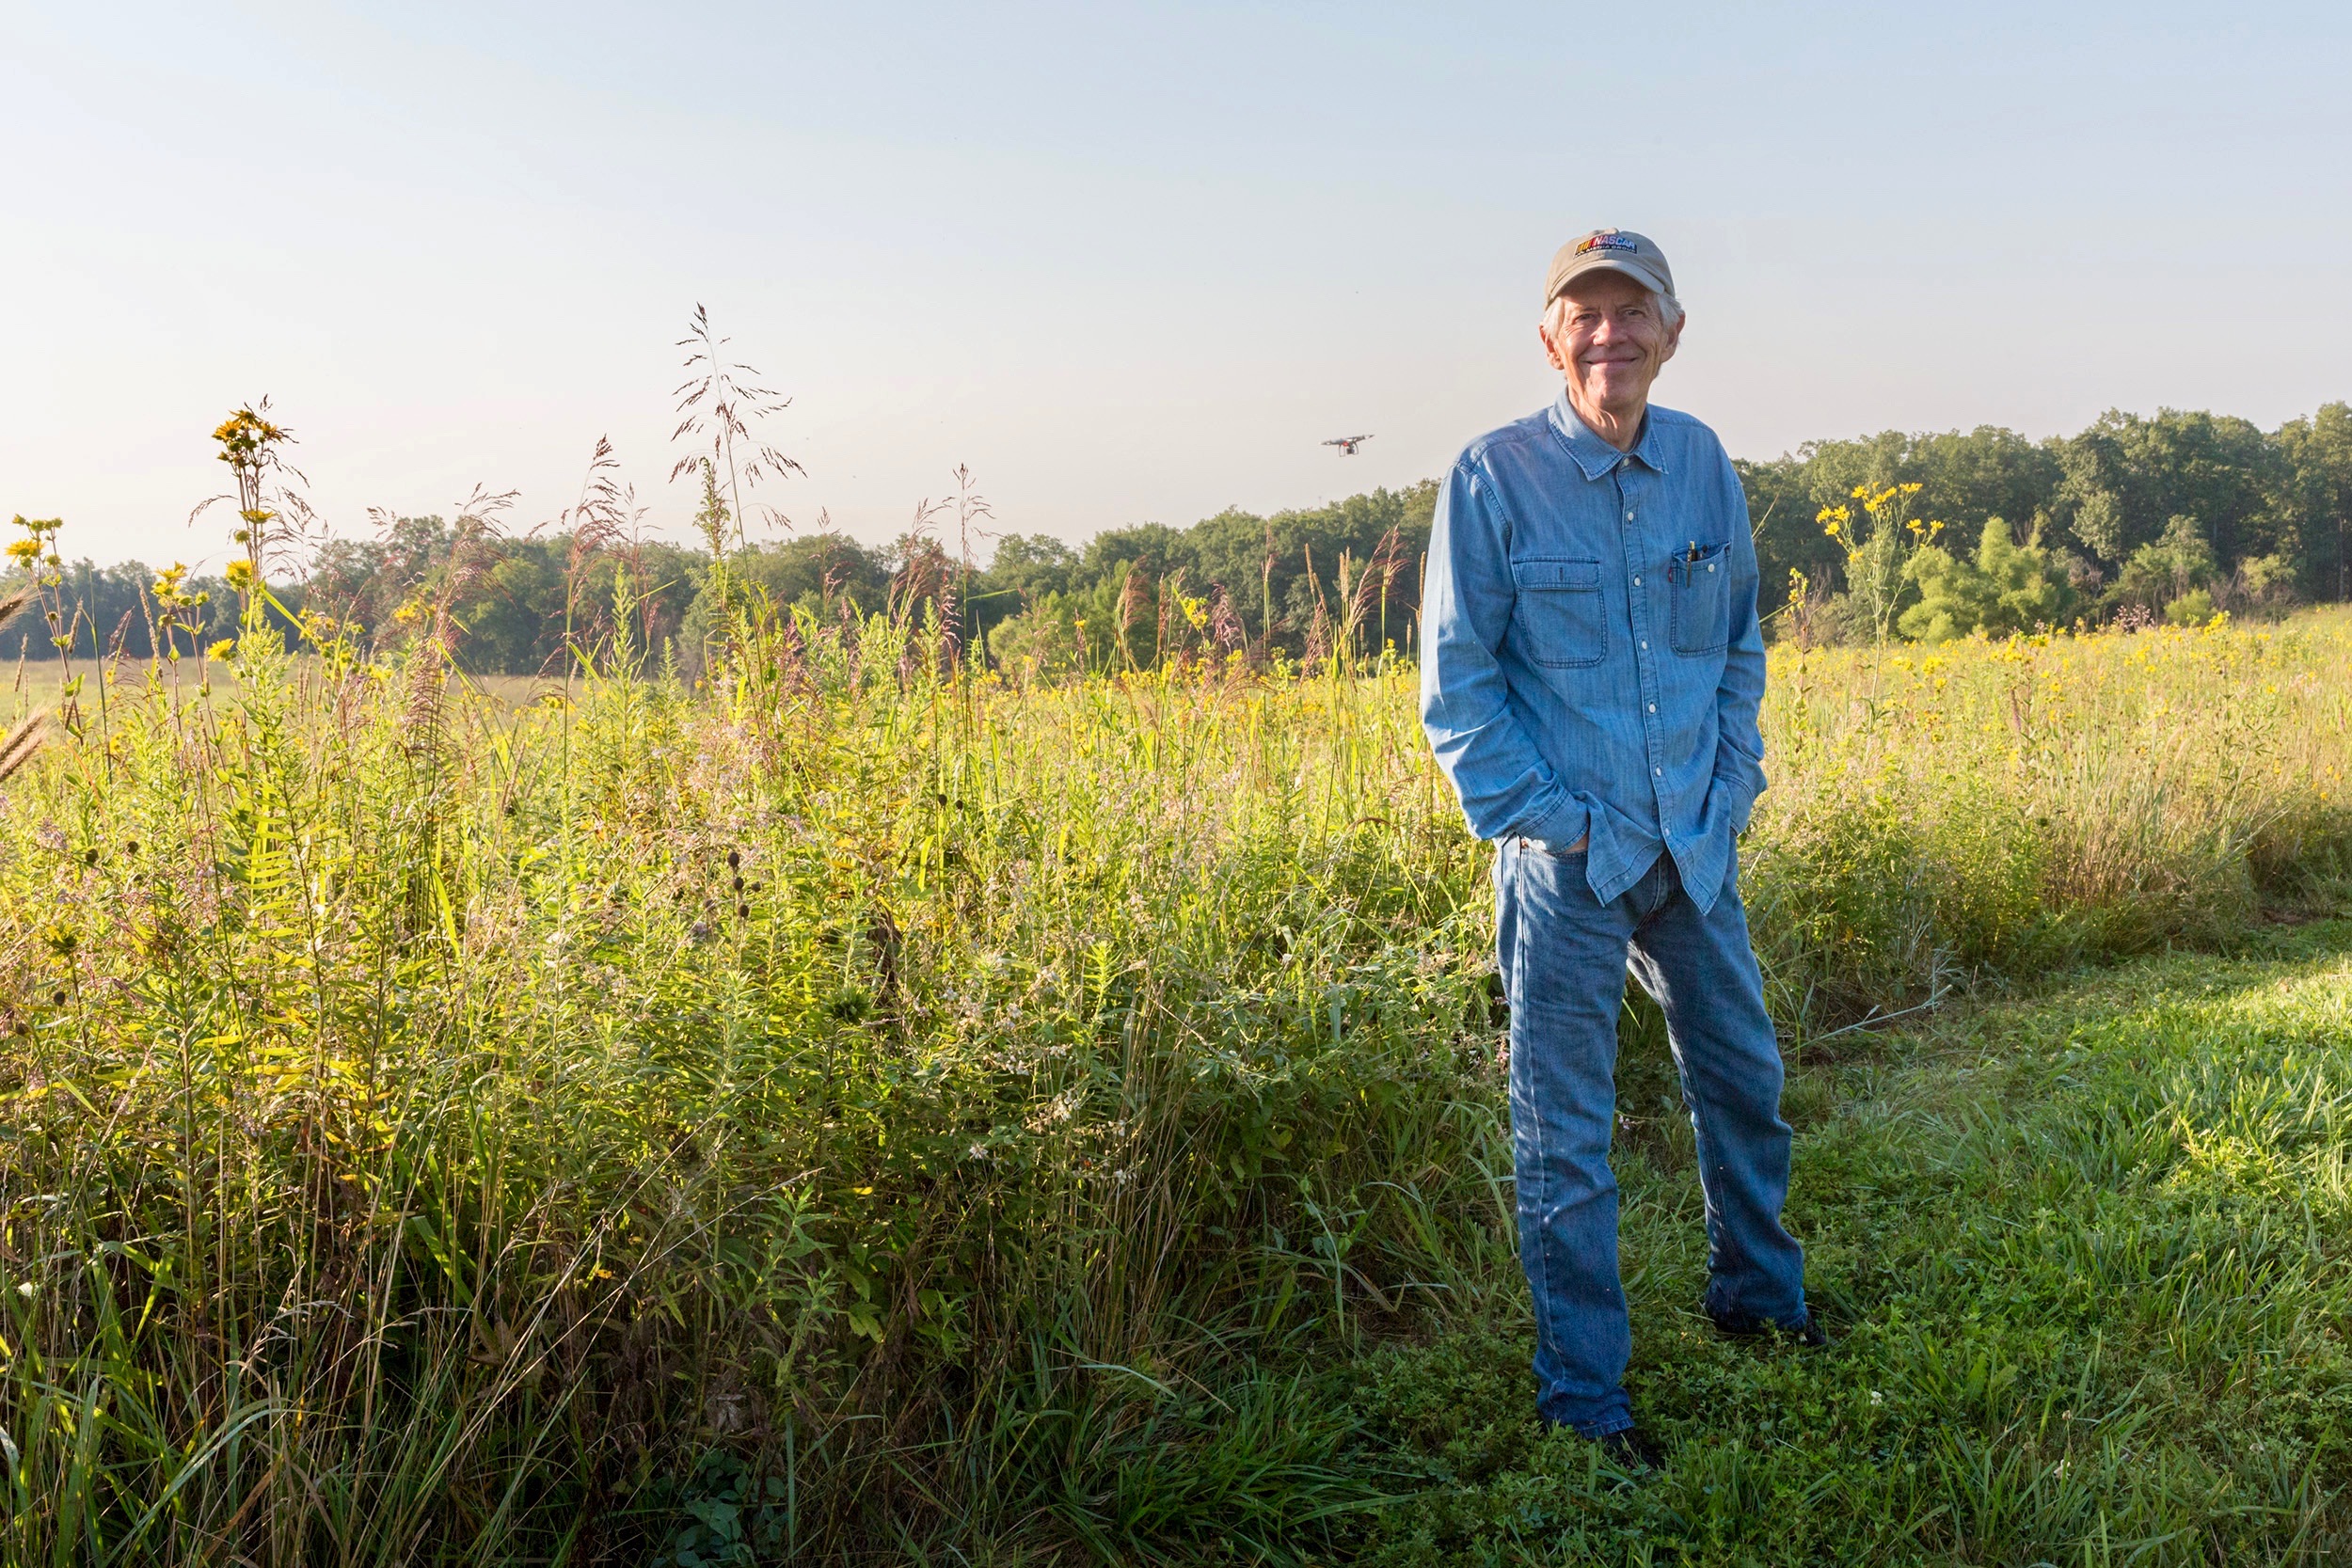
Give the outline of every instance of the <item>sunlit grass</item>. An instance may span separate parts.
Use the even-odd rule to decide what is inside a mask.
[[[1632,1050],[1619,1078],[1659,1114],[1618,1149],[1636,1352],[1629,1382],[1638,1414],[1671,1449],[1665,1472],[1634,1485],[1576,1441],[1537,1432],[1529,1404],[1523,1309],[1372,1354],[1347,1397],[1364,1468],[1414,1478],[1406,1498],[1369,1518],[1353,1555],[1391,1568],[1435,1563],[2328,1562],[2349,1546],[2346,1355],[2336,1327],[2352,1305],[2352,1276],[2338,1243],[2351,1205],[2352,927],[2340,922],[2266,940],[2262,960],[2153,959],[2028,1005],[2000,1005],[1868,1049],[1801,1060],[1789,1088],[1800,1134],[1789,1224],[1808,1246],[1809,1287],[1841,1338],[1829,1354],[1759,1353],[1716,1338],[1696,1312],[1706,1275],[1702,1217],[1688,1136],[1667,1137],[1661,1046]]]
[[[0,789],[0,1261],[10,1558],[309,1562],[640,1560],[658,1544],[773,1559],[968,1549],[1312,1556],[1367,1541],[1359,1513],[1395,1481],[1349,1458],[1360,1423],[1301,1376],[1434,1326],[1509,1324],[1517,1299],[1485,867],[1419,737],[1409,669],[1273,681],[1178,672],[1025,690],[940,668],[915,627],[748,632],[717,690],[683,692],[617,657],[600,674],[489,693],[443,680],[437,660],[241,657],[235,682],[123,666],[78,693],[77,723]],[[2341,899],[2352,823],[2343,797],[2352,623],[2335,613],[2280,626],[1774,658],[1769,793],[1742,858],[1775,1008],[1793,1049],[1849,1026],[2166,942],[2217,944]],[[1671,1151],[1674,1121],[1629,1100],[1629,1124]]]

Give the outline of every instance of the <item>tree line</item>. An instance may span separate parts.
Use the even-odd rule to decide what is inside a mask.
[[[1820,609],[1827,634],[1851,633],[1858,623],[1855,541],[1827,529],[1823,515],[1901,485],[1910,520],[1944,524],[1941,540],[1905,561],[1893,622],[1905,635],[1925,639],[2090,621],[2352,597],[2352,408],[2339,401],[2267,432],[2238,417],[2164,408],[2152,418],[2111,410],[2078,434],[2035,441],[2004,428],[1812,442],[1772,462],[1737,462],[1749,501],[1762,572],[1762,609],[1786,622]]]
[[[473,672],[527,674],[560,669],[570,650],[627,630],[633,645],[691,676],[718,624],[719,596],[828,622],[885,612],[932,626],[949,652],[1046,673],[1150,667],[1172,656],[1263,658],[1411,648],[1437,484],[1429,482],[1264,516],[1232,508],[1184,528],[1152,523],[1107,530],[1076,546],[1046,535],[918,528],[877,547],[828,530],[745,545],[725,515],[697,519],[715,550],[586,530],[502,538],[467,518],[397,517],[366,540],[331,540],[274,586],[283,635],[303,613],[327,617],[360,641],[387,646],[431,627]],[[2214,610],[2352,598],[2352,407],[2337,402],[2266,432],[2241,418],[2166,408],[2150,418],[2111,410],[2080,433],[2036,441],[2004,428],[1814,441],[1772,461],[1740,461],[1761,571],[1760,608],[1779,635],[1856,638],[1873,626],[1924,640],[2120,618],[2199,618]],[[81,560],[61,572],[76,655],[153,653],[155,572],[135,561],[103,568]],[[236,599],[224,579],[197,578],[179,589],[204,601],[177,615],[195,628],[183,646],[232,635]],[[0,639],[0,656],[48,657],[47,629],[22,617]],[[1858,538],[1892,495],[1902,515],[1875,557]],[[725,503],[707,486],[705,511]]]

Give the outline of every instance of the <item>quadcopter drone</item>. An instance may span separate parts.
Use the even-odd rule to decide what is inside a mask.
[[[1354,455],[1359,444],[1372,438],[1370,434],[1324,440],[1322,444],[1327,446],[1335,446],[1342,449],[1343,455]]]

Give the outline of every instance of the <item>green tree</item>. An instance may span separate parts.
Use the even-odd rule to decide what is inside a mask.
[[[2289,521],[2301,548],[2292,557],[2303,584],[2316,596],[2344,600],[2352,599],[2352,407],[2340,401],[2322,405],[2313,415],[2286,422],[2277,435],[2280,461],[2279,510]]]
[[[2197,518],[2184,515],[2171,517],[2158,538],[2137,547],[2122,566],[2109,599],[2116,608],[2127,606],[2170,614],[2174,603],[2186,601],[2186,608],[2173,619],[2202,619],[2212,614],[2211,588],[2217,575],[2215,555]]]
[[[725,591],[737,610],[743,610],[746,594],[762,603],[766,613],[788,615],[800,608],[833,619],[844,613],[862,615],[884,610],[893,569],[882,552],[866,548],[847,535],[831,530],[739,548],[724,555]],[[676,634],[682,669],[690,675],[701,673],[704,648],[721,625],[720,577],[707,560],[693,560],[684,573],[688,590]]]
[[[2062,570],[2035,532],[2024,546],[2014,542],[2008,522],[1995,515],[1984,523],[1973,561],[1962,559],[1937,545],[1924,545],[1915,553],[1907,569],[1921,599],[1903,611],[1898,625],[1904,635],[1918,641],[1942,642],[1979,630],[1995,635],[2014,634],[2062,622],[2072,597]]]
[[[2055,508],[2077,538],[2102,562],[2122,562],[2142,545],[2155,541],[2179,515],[2198,518],[2213,555],[2225,562],[2294,546],[2283,535],[2292,520],[2272,503],[2284,471],[2277,446],[2249,421],[2228,416],[2165,408],[2150,419],[2111,409],[2084,431],[2061,443],[2058,453],[2063,473]]]

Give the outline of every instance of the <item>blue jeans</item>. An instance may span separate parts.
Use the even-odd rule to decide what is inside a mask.
[[[1634,1425],[1622,1378],[1630,1352],[1630,1324],[1619,1273],[1617,1185],[1610,1166],[1618,1016],[1629,967],[1661,1007],[1693,1128],[1705,1206],[1710,1279],[1703,1308],[1715,1318],[1758,1318],[1796,1327],[1805,1322],[1802,1249],[1779,1220],[1788,1183],[1791,1132],[1778,1113],[1784,1072],[1733,871],[1712,910],[1703,916],[1684,893],[1672,858],[1663,854],[1634,887],[1604,906],[1589,889],[1583,852],[1561,853],[1505,837],[1496,858],[1499,962],[1509,1006],[1510,1086],[1520,1256],[1534,1305],[1539,1415],[1594,1438]]]

